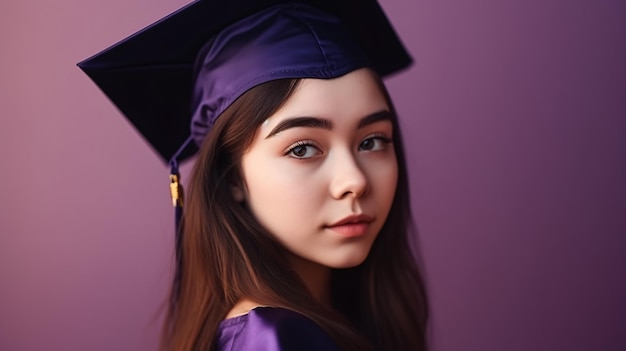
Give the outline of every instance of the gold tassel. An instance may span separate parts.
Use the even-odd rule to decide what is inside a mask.
[[[184,191],[181,183],[180,182],[179,175],[175,174],[170,174],[170,191],[172,199],[173,206],[182,208],[184,200]]]

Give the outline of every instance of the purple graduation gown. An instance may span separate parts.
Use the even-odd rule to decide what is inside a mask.
[[[281,308],[265,307],[258,307],[251,310],[248,314],[239,316],[222,321],[218,327],[216,343],[214,350],[219,351],[339,351],[340,349],[334,341],[314,322],[308,318],[296,312]]]

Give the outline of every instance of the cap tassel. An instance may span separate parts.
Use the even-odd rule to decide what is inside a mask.
[[[184,192],[178,167],[178,164],[174,158],[170,163],[171,168],[169,177],[170,181],[170,192],[175,212],[175,243],[176,263],[175,278],[174,276],[175,294],[174,299],[177,299],[180,282],[181,272],[182,247],[181,238],[181,224],[184,199]]]
[[[184,196],[184,192],[178,167],[178,158],[191,144],[192,139],[190,136],[181,146],[171,159],[170,162],[170,173],[169,177],[170,181],[170,192],[175,212],[175,243],[176,265],[174,280],[175,289],[174,290],[173,301],[177,300],[180,287],[180,280],[182,272],[182,258],[183,254],[182,247],[182,230],[181,225],[183,214]]]
[[[180,225],[184,200],[184,190],[182,185],[180,181],[180,175],[176,168],[172,167],[172,170],[169,177],[170,179],[170,191],[173,205],[175,209],[175,223],[176,231],[180,230]]]

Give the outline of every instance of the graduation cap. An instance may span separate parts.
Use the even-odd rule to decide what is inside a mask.
[[[158,153],[164,161],[181,161],[193,155],[197,150],[196,143],[190,143],[192,117],[197,106],[190,105],[194,97],[195,65],[198,54],[213,39],[226,28],[275,5],[294,1],[260,0],[200,0],[190,4],[80,63],[78,65],[110,99]],[[298,2],[310,5],[338,18],[354,41],[363,51],[369,61],[369,66],[383,77],[411,65],[411,59],[376,0],[307,0]],[[343,40],[338,46],[347,46]]]

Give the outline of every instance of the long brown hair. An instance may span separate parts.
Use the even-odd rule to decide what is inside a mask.
[[[384,350],[426,350],[425,333],[427,310],[425,289],[408,242],[410,219],[407,172],[397,120],[394,120],[394,141],[399,173],[398,185],[390,213],[365,262],[354,268],[334,271],[332,279],[333,308],[326,307],[311,296],[301,279],[291,268],[284,249],[258,222],[249,211],[232,196],[232,186],[241,182],[240,161],[261,123],[279,109],[298,87],[300,79],[284,79],[269,82],[252,88],[233,103],[218,119],[203,143],[190,178],[189,193],[182,223],[182,253],[180,281],[173,284],[162,340],[163,350],[209,350],[215,342],[217,326],[240,298],[251,297],[259,304],[289,309],[307,316],[321,327],[345,350],[365,350],[373,348]],[[381,81],[381,90],[387,94]]]

